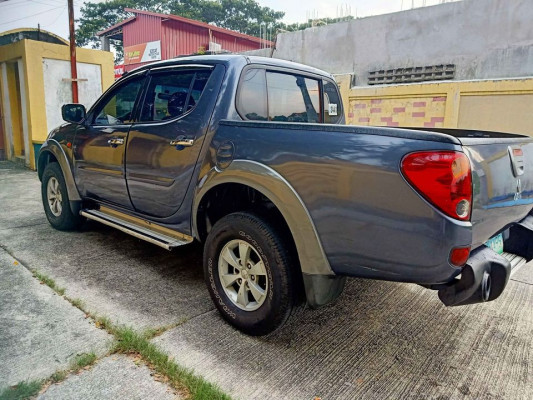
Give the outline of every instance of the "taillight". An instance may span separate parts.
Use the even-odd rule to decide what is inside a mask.
[[[461,220],[469,220],[471,211],[472,195],[472,180],[470,163],[465,153],[453,151],[414,152],[404,157],[401,164],[401,170],[403,175],[413,188],[436,207],[450,217]]]
[[[459,247],[451,249],[449,260],[451,264],[457,267],[461,267],[465,265],[467,262],[469,257],[470,251],[470,247]]]

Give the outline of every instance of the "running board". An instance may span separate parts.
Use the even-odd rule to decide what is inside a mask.
[[[520,268],[527,263],[527,260],[524,258],[515,254],[505,252],[501,254],[504,257],[511,263],[512,271],[512,273],[516,272]]]
[[[133,236],[169,250],[192,242],[194,238],[154,224],[144,220],[121,213],[102,206],[100,210],[84,209],[80,211],[80,215],[92,220],[99,222],[117,229]]]

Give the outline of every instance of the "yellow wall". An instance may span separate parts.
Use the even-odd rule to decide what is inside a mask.
[[[360,125],[418,127],[438,127],[487,130],[533,135],[533,78],[471,81],[462,81],[397,85],[386,85],[350,88],[350,76],[337,77],[345,106],[347,124]]]
[[[30,144],[30,167],[35,169],[35,157],[33,144],[42,144],[48,135],[47,129],[43,71],[43,58],[47,58],[68,61],[70,57],[69,46],[29,40],[26,39],[9,45],[0,46],[0,62],[13,61],[22,58],[24,75],[25,84],[28,125]],[[102,90],[106,90],[114,81],[114,62],[113,53],[89,49],[76,48],[77,62],[101,65]],[[17,135],[20,131],[22,136],[21,127],[16,127],[13,121],[14,135],[14,139]],[[12,114],[16,113],[17,106],[11,101]]]

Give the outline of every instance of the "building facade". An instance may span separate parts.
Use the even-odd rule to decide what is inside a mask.
[[[35,156],[50,131],[62,123],[61,104],[72,103],[72,95],[69,46],[67,41],[51,33],[41,30],[26,28],[0,33],[0,158],[17,161],[33,169],[36,167]],[[76,48],[79,96],[79,101],[88,108],[113,82],[113,53],[96,50]]]
[[[255,37],[175,15],[163,14],[126,8],[133,16],[97,34],[101,38],[104,49],[109,49],[109,39],[123,41],[124,51],[124,71],[129,71],[149,62],[174,58],[180,56],[209,52],[241,52],[260,49],[271,46],[271,42]]]

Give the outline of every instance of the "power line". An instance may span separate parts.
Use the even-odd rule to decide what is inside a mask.
[[[64,6],[58,6],[60,7],[55,7],[51,9],[33,14],[24,16],[24,17],[13,20],[0,23],[0,26],[8,24],[22,20],[27,19],[27,18],[43,14],[55,10],[62,8]]]
[[[21,0],[18,2],[16,2],[20,0],[0,0],[0,10],[4,10],[21,6],[25,3],[30,2],[36,4],[40,4],[50,6],[57,6],[57,7],[65,5],[66,7],[66,0]],[[75,1],[74,4],[78,7],[82,7],[83,4]]]
[[[29,1],[34,3],[39,4],[50,6],[58,6],[58,3],[53,3],[53,4],[45,2],[38,0],[29,0]]]
[[[18,7],[22,5],[23,4],[25,0],[20,0],[23,2],[19,3],[16,3],[14,2],[18,0],[4,0],[4,1],[0,3],[0,9],[3,10],[9,9],[14,7]]]
[[[49,27],[55,24],[67,9],[66,5],[58,16],[52,23],[45,25],[42,26],[44,27]]]
[[[67,3],[66,2],[66,0],[44,0],[46,1],[50,1],[54,3],[61,4]],[[74,5],[78,6],[82,6],[82,3],[75,0],[73,2]],[[32,1],[37,1],[35,0],[29,0]],[[42,0],[38,0],[40,1]]]

